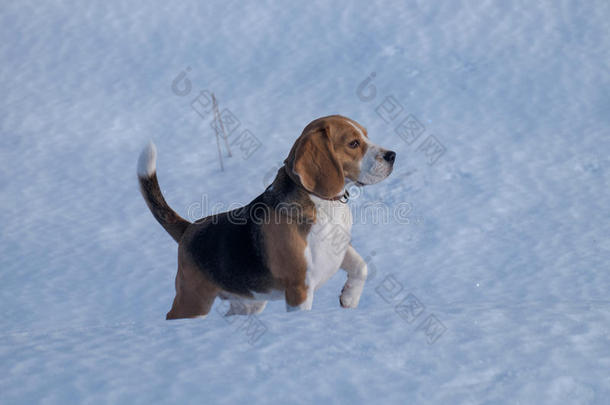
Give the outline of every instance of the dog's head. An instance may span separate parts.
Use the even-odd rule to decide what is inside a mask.
[[[372,143],[368,138],[366,129],[356,122],[343,116],[334,115],[317,119],[308,124],[293,146],[285,162],[288,175],[309,191],[324,198],[333,198],[342,193],[346,180],[350,180],[360,185],[367,185],[376,183],[389,176],[392,171],[396,153],[382,148]]]

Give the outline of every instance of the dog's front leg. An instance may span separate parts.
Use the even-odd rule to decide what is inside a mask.
[[[358,305],[360,297],[362,293],[367,276],[367,264],[355,250],[351,245],[349,245],[342,263],[340,267],[347,272],[347,280],[342,290],[340,298],[340,305],[345,308],[356,308]]]
[[[287,287],[285,292],[286,306],[287,312],[290,312],[302,310],[311,310],[313,302],[313,295],[314,289],[306,283],[301,284],[289,286]]]

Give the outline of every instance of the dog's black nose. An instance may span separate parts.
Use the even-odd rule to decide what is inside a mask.
[[[388,162],[392,163],[395,161],[396,153],[392,151],[388,151],[384,154],[383,158]]]

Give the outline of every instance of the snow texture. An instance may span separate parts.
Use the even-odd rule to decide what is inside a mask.
[[[23,1],[4,2],[0,8],[0,285],[0,404],[298,403],[343,403],[606,404],[610,395],[610,5],[609,1],[447,1],[353,2],[305,1],[283,2],[189,1]],[[174,295],[176,244],[156,222],[140,196],[134,170],[141,147],[152,138],[158,147],[158,179],[168,203],[185,218],[193,219],[249,202],[265,189],[305,125],[316,117],[339,113],[364,124],[373,142],[398,153],[394,172],[386,181],[352,192],[353,244],[369,264],[369,278],[357,310],[340,309],[338,297],[346,275],[341,271],[317,292],[311,312],[286,313],[283,302],[271,302],[261,315],[224,318],[225,303],[217,302],[206,320],[164,321]],[[216,94],[232,153],[221,170],[209,106],[209,93]],[[374,206],[387,210],[380,218],[370,215]]]

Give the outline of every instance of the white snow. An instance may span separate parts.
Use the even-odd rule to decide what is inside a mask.
[[[0,404],[133,403],[357,403],[606,404],[610,395],[610,29],[610,3],[604,0],[517,2],[488,1],[306,2],[147,1],[41,2],[25,1],[4,2],[0,9],[0,395]],[[366,127],[371,141],[398,154],[391,177],[350,195],[354,221],[352,243],[368,263],[369,277],[357,310],[340,309],[338,297],[346,276],[342,272],[317,291],[311,312],[286,313],[283,301],[273,302],[258,316],[223,318],[227,303],[217,302],[206,320],[164,321],[174,293],[177,245],[155,221],[141,198],[133,171],[142,145],[152,138],[159,148],[157,175],[166,200],[180,214],[191,219],[249,202],[267,187],[306,123],[329,113],[346,115]],[[232,153],[221,172],[208,101],[212,91],[217,97]]]

